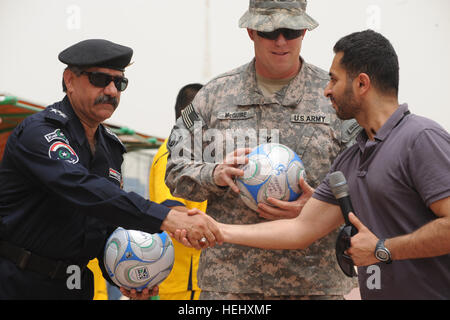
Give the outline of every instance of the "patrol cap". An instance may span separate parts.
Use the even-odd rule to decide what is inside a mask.
[[[239,20],[239,27],[244,28],[248,28],[259,31],[266,32],[271,32],[277,29],[284,28],[299,30],[303,29],[312,30],[316,28],[319,24],[313,18],[306,14],[307,0],[250,0],[249,4],[249,8]]]
[[[68,65],[83,67],[101,67],[123,71],[129,64],[134,51],[131,48],[117,44],[107,40],[101,39],[89,39],[77,43],[65,49],[58,55],[58,59],[62,62]]]

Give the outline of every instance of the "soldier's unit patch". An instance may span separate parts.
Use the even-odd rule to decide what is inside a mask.
[[[169,149],[173,147],[183,140],[183,138],[182,134],[178,130],[174,128],[171,133],[167,143],[167,145]]]
[[[348,147],[349,147],[356,143],[356,139],[355,138],[363,129],[357,122],[355,119],[351,119],[343,122],[342,127],[342,142]]]
[[[50,159],[57,160],[63,160],[68,162],[72,164],[76,164],[79,160],[79,158],[75,151],[67,144],[62,142],[54,142],[50,147],[48,153]]]

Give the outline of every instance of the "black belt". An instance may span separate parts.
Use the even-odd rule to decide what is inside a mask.
[[[61,261],[57,261],[42,257],[31,252],[23,248],[21,248],[4,241],[0,241],[0,256],[8,259],[14,263],[19,269],[33,271],[49,277],[51,279],[63,279],[68,277],[67,268],[71,265]]]

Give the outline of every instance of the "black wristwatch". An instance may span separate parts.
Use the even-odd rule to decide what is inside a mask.
[[[387,264],[391,263],[392,262],[391,255],[390,251],[384,246],[385,239],[380,239],[377,244],[375,250],[375,256],[378,260]]]

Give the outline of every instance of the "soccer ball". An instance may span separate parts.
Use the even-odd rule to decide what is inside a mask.
[[[174,249],[172,241],[166,232],[151,234],[139,231],[131,230],[127,230],[119,227],[111,234],[106,243],[104,254],[104,264],[109,276],[114,283],[129,290],[134,289],[141,291],[145,288],[151,288],[160,283],[168,276],[172,269],[174,261]]]
[[[265,203],[271,205],[266,199],[270,197],[277,199],[287,201],[292,201],[298,198],[302,192],[298,184],[301,175],[306,180],[304,165],[298,155],[291,149],[285,145],[273,143],[258,145],[251,153],[247,155],[249,162],[241,167],[244,172],[244,176],[236,178],[236,183],[240,191],[240,197],[249,208],[256,211],[258,203]]]

